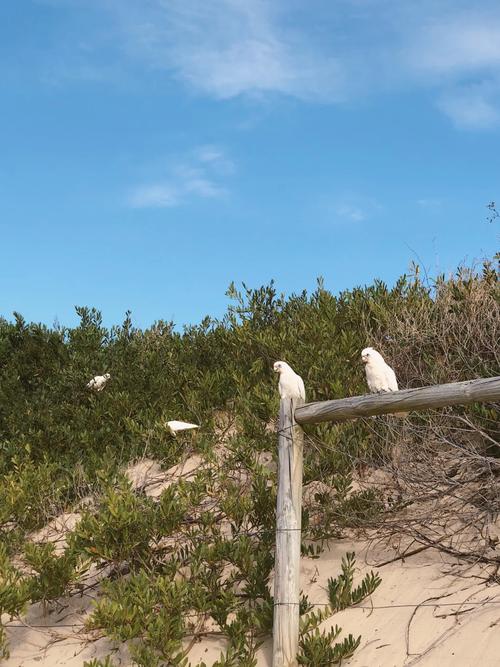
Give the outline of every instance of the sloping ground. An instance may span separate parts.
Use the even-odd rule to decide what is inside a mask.
[[[400,560],[378,568],[383,581],[370,600],[337,614],[323,626],[338,624],[343,628],[343,634],[362,635],[361,646],[347,664],[354,667],[463,666],[480,664],[484,667],[498,665],[500,653],[500,584],[489,585],[483,581],[486,573],[477,566],[470,567],[451,559],[444,561],[439,553],[428,550],[405,560]],[[91,634],[83,633],[81,626],[92,605],[91,597],[83,596],[61,601],[61,609],[44,617],[40,605],[32,605],[24,625],[14,621],[8,628],[11,656],[4,664],[8,667],[49,667],[82,665],[84,661],[110,653],[113,647],[107,639],[94,640]],[[347,551],[356,550],[360,575],[396,555],[392,548],[379,546],[374,550],[365,542],[342,540],[331,544],[331,548],[316,559],[304,558],[302,564],[302,588],[312,602],[325,603],[327,598],[325,589],[327,578],[338,573],[341,558]],[[220,638],[207,638],[191,647],[189,658],[194,666],[202,659],[208,666],[217,659],[225,645]],[[271,666],[270,640],[259,651],[259,666]],[[125,666],[130,664],[124,651],[116,651],[114,660]]]
[[[403,561],[398,561],[376,568],[376,564],[395,557],[395,552],[383,545],[371,550],[366,544],[341,541],[332,544],[331,549],[319,559],[317,581],[311,584],[306,577],[315,575],[315,561],[306,561],[303,566],[304,584],[312,601],[325,600],[324,588],[327,577],[338,570],[338,564],[345,550],[355,550],[362,573],[374,566],[382,578],[382,583],[368,601],[335,615],[332,621],[342,627],[344,631],[362,635],[361,647],[347,664],[358,667],[397,667],[414,665],[467,666],[480,662],[484,666],[498,665],[500,653],[500,585],[487,585],[484,580],[486,573],[478,566],[471,567],[450,558],[444,561],[440,553],[428,550]]]
[[[349,539],[332,541],[329,548],[318,559],[302,558],[302,589],[312,604],[327,604],[327,579],[339,573],[342,556],[349,551],[356,551],[359,579],[372,569],[379,572],[383,582],[372,596],[358,606],[342,611],[323,624],[324,628],[337,624],[343,629],[340,639],[349,633],[362,636],[360,647],[348,664],[353,667],[468,666],[480,662],[482,667],[500,665],[500,585],[488,582],[491,569],[458,561],[429,548],[403,560],[400,556],[402,547],[394,537],[388,541]],[[45,615],[41,604],[32,605],[23,621],[16,620],[6,624],[11,654],[5,667],[34,667],[81,666],[86,661],[113,653],[115,664],[131,665],[125,647],[117,650],[108,639],[84,631],[83,624],[91,611],[93,600],[99,593],[94,584],[107,573],[94,569],[88,576],[81,594],[59,601],[59,606]],[[189,479],[204,462],[199,456],[192,456],[165,472],[154,460],[144,460],[129,468],[127,473],[134,487],[156,498],[167,485],[180,478]],[[75,527],[79,514],[63,514],[31,537],[34,541],[51,540],[60,550],[64,546],[66,533]],[[221,636],[208,636],[192,645],[185,641],[193,667],[202,660],[210,666],[226,647]],[[258,653],[258,667],[271,667],[271,640],[266,640]]]

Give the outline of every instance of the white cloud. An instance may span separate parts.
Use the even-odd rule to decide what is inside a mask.
[[[141,59],[153,68],[164,69],[193,90],[220,99],[227,99],[243,95],[257,96],[269,93],[283,94],[306,100],[334,100],[344,97],[345,82],[343,69],[337,58],[307,38],[299,28],[292,29],[287,22],[288,5],[280,1],[256,0],[152,0],[146,4],[133,0],[107,0],[106,7],[118,31],[123,47],[130,56]]]
[[[197,198],[212,199],[224,197],[227,193],[226,189],[216,180],[222,170],[220,166],[226,163],[233,165],[220,148],[204,146],[190,152],[187,157],[171,165],[164,180],[157,180],[152,183],[142,184],[133,188],[128,197],[128,204],[134,208],[167,208],[182,205]]]
[[[492,19],[489,15],[465,15],[448,19],[444,16],[442,21],[436,24],[432,24],[419,31],[411,50],[414,67],[429,74],[445,76],[460,76],[470,73],[486,73],[492,70],[497,70],[500,65],[500,19],[496,17]]]
[[[466,0],[423,0],[417,4],[391,0],[380,2],[341,0],[334,10],[328,3],[314,2],[309,12],[298,13],[299,3],[262,0],[151,0],[146,12],[142,3],[120,0],[121,25],[129,47],[155,67],[165,69],[195,91],[220,99],[249,95],[282,94],[306,100],[333,103],[360,95],[410,87],[431,89],[439,100],[437,107],[459,127],[472,128],[491,126],[496,120],[496,107],[492,99],[448,90],[466,84],[487,82],[500,89],[500,5],[486,0],[472,10]],[[112,0],[115,10],[119,3]]]
[[[407,64],[416,84],[428,87],[435,91],[437,108],[450,119],[458,129],[487,129],[498,125],[500,115],[500,5],[493,10],[479,5],[476,10],[440,16],[415,29],[411,44],[407,51]]]
[[[405,90],[430,91],[439,110],[461,128],[490,127],[495,124],[498,106],[496,93],[500,93],[500,5],[497,0],[418,0],[338,0],[334,3],[324,0],[202,0],[40,0],[71,9],[77,7],[88,16],[92,7],[99,19],[94,38],[97,48],[82,51],[75,57],[80,67],[84,52],[89,58],[89,73],[96,64],[92,59],[108,54],[108,62],[133,63],[132,72],[138,63],[149,70],[162,71],[195,93],[222,100],[244,96],[258,99],[275,95],[287,96],[310,102],[335,103],[362,96]],[[467,87],[488,85],[492,93],[464,92]],[[93,41],[85,34],[83,41],[87,44]],[[208,149],[206,162],[211,162]]]
[[[206,170],[200,167],[185,166],[181,165],[175,169],[178,182],[186,194],[193,194],[201,197],[208,198],[218,197],[224,194],[225,190],[214,182],[209,176]]]
[[[337,207],[335,212],[338,217],[354,222],[360,222],[366,219],[367,214],[362,208],[348,204],[342,204]]]
[[[200,162],[208,164],[217,172],[223,174],[228,175],[233,173],[235,168],[232,160],[227,157],[222,149],[215,145],[209,145],[211,144],[198,147],[194,152],[194,158]]]
[[[198,148],[195,152],[199,160],[203,162],[218,162],[222,159],[224,159],[223,153],[218,148],[211,145],[206,145]]]
[[[196,52],[190,46],[177,49],[176,56],[179,77],[197,89],[219,98],[225,99],[244,94],[279,93],[293,96],[306,100],[329,100],[340,95],[341,66],[331,58],[320,59],[311,53],[294,53],[292,47],[275,37],[263,38],[257,36],[229,42],[219,49],[217,44],[209,42]]]
[[[474,88],[467,88],[465,89],[459,89],[443,94],[438,101],[438,106],[453,122],[457,127],[467,129],[488,129],[498,125],[500,120],[500,105],[498,99],[493,98],[489,98],[488,94]]]
[[[354,192],[343,192],[334,197],[327,206],[329,212],[329,217],[333,217],[338,220],[351,223],[360,223],[377,216],[383,210],[383,206],[373,197]]]
[[[162,208],[175,206],[179,204],[179,193],[176,188],[169,185],[161,184],[142,185],[134,189],[129,198],[130,205],[134,208]]]

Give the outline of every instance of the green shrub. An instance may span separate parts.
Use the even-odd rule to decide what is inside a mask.
[[[129,482],[123,478],[117,481],[115,487],[109,485],[105,490],[97,510],[84,510],[81,519],[70,538],[72,549],[85,554],[96,561],[101,560],[117,565],[126,561],[131,567],[147,561],[151,542],[156,537],[155,522],[155,507],[153,501],[146,497],[134,493]]]
[[[63,507],[69,485],[69,481],[55,462],[44,461],[37,464],[33,462],[28,458],[14,457],[11,463],[11,470],[2,478],[0,486],[0,531],[8,522],[13,522],[24,530],[39,528],[51,518],[59,513]]]
[[[314,632],[306,635],[301,638],[299,644],[301,652],[298,657],[298,664],[310,667],[326,667],[340,663],[345,659],[351,657],[360,643],[361,637],[355,638],[350,634],[340,642],[333,643],[341,632],[341,628],[336,626],[327,632],[323,631],[321,632],[316,628]]]
[[[7,552],[4,546],[0,543],[0,619],[4,613],[12,617],[21,614],[24,610],[29,600],[29,582],[11,563]],[[7,646],[5,631],[0,623],[0,658],[8,658],[9,654]]]
[[[24,547],[24,561],[32,568],[33,574],[28,581],[30,601],[34,602],[40,601],[45,605],[49,602],[54,601],[66,594],[71,584],[77,581],[86,568],[80,557],[72,549],[67,549],[60,555],[55,555],[55,546],[51,543],[43,543],[39,544],[27,542]]]
[[[378,347],[397,372],[401,387],[500,375],[498,270],[488,263],[478,272],[460,270],[454,277],[424,284],[416,270],[389,288],[381,282],[333,295],[320,282],[313,294],[279,295],[273,283],[257,289],[229,287],[230,305],[222,320],[207,319],[178,332],[171,323],[159,321],[143,331],[133,326],[129,312],[121,324],[107,329],[98,310],[78,307],[79,326],[67,328],[28,323],[17,313],[12,322],[0,318],[0,592],[1,610],[18,615],[29,600],[51,601],[71,590],[89,560],[111,574],[91,621],[115,641],[127,641],[137,665],[182,664],[186,661],[180,641],[192,628],[190,614],[216,622],[228,640],[228,648],[216,664],[253,666],[259,641],[271,630],[273,606],[269,585],[274,559],[276,474],[258,461],[260,453],[276,451],[276,435],[269,427],[277,415],[279,400],[271,362],[285,358],[305,380],[308,400],[322,400],[366,393],[366,384],[358,353],[367,345]],[[375,468],[385,465],[395,440],[420,453],[436,432],[436,423],[412,415],[413,434],[387,419],[305,427],[304,484],[321,480],[325,485],[303,512],[303,553],[317,557],[325,540],[341,535],[345,528],[371,526],[386,514],[382,494],[372,489],[353,491],[352,481],[358,461]],[[360,601],[380,584],[377,575],[369,574],[353,588],[354,558],[349,553],[344,559],[340,576],[329,580],[330,607],[320,612],[310,608],[305,597],[301,602],[301,664],[332,664],[351,654],[359,641],[351,637],[335,643],[336,629],[322,633],[318,625],[336,610]],[[210,464],[189,480],[170,485],[155,502],[120,476],[123,466],[144,456],[154,457],[165,469],[198,451]],[[63,555],[57,557],[50,545],[23,545],[24,538],[69,506],[89,495],[96,499],[95,507],[87,505]],[[496,414],[491,405],[475,405],[460,410],[459,416],[474,421],[474,448],[492,458],[498,457]],[[201,431],[173,438],[164,423],[176,417],[202,424]],[[112,379],[102,393],[90,393],[84,386],[93,375],[109,371]],[[468,446],[467,433],[462,429],[444,433],[456,450]],[[8,559],[23,552],[33,576],[21,576]],[[494,511],[498,499],[493,482],[478,511]],[[238,432],[215,433],[214,425],[220,416]],[[438,429],[447,429],[446,414]]]
[[[115,664],[109,656],[106,656],[103,660],[99,659],[95,659],[95,658],[90,661],[85,661],[82,667],[115,667]]]
[[[129,642],[132,657],[140,665],[158,664],[159,659],[170,664],[181,665],[184,658],[182,650],[182,642],[185,632],[185,624],[184,617],[189,607],[189,584],[174,581],[168,576],[149,575],[144,570],[128,578],[106,583],[104,589],[104,596],[98,601],[88,628],[102,628],[110,638],[118,642]],[[147,655],[150,662],[144,660]]]

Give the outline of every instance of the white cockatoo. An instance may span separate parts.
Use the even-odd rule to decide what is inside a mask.
[[[279,374],[279,388],[280,398],[283,399],[290,398],[295,399],[299,398],[305,401],[305,388],[304,383],[301,377],[293,371],[293,370],[285,361],[276,361],[273,366],[274,371]]]
[[[86,388],[99,392],[103,390],[110,378],[111,377],[109,373],[105,373],[107,374],[96,376],[93,378],[86,384]]]
[[[368,347],[362,350],[361,355],[362,360],[365,365],[366,378],[369,389],[371,393],[376,393],[394,391],[398,391],[398,384],[394,370],[387,364],[380,353],[372,347]]]
[[[382,356],[378,351],[371,347],[368,347],[362,350],[361,355],[362,360],[365,365],[366,380],[371,393],[380,393],[398,391],[398,385],[396,376],[394,370],[387,364]],[[407,416],[407,412],[395,413],[399,416]]]
[[[176,436],[177,432],[185,430],[196,429],[200,427],[198,425],[175,420],[170,420],[172,421],[167,421],[167,425],[172,435]]]

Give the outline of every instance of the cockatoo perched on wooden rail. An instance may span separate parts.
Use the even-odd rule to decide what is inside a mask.
[[[378,351],[371,347],[368,347],[362,350],[361,355],[362,360],[365,365],[366,380],[371,393],[380,393],[398,391],[398,385],[396,376],[394,370],[387,364],[382,356]],[[407,416],[407,412],[396,413],[400,417]]]
[[[103,390],[110,378],[111,377],[109,373],[107,373],[101,376],[96,376],[89,381],[86,385],[86,388],[99,392]]]
[[[293,370],[285,361],[276,361],[273,366],[274,371],[279,374],[279,391],[281,399],[291,398],[294,399],[299,398],[305,400],[305,388],[304,383],[301,377],[293,371]]]
[[[365,365],[366,378],[369,389],[371,393],[376,393],[392,391],[398,391],[398,384],[394,370],[387,364],[380,353],[372,347],[368,347],[362,350],[361,355],[362,360]]]
[[[177,432],[185,430],[194,429],[200,428],[198,427],[200,426],[193,424],[175,420],[167,421],[167,425],[172,435],[176,436]]]

